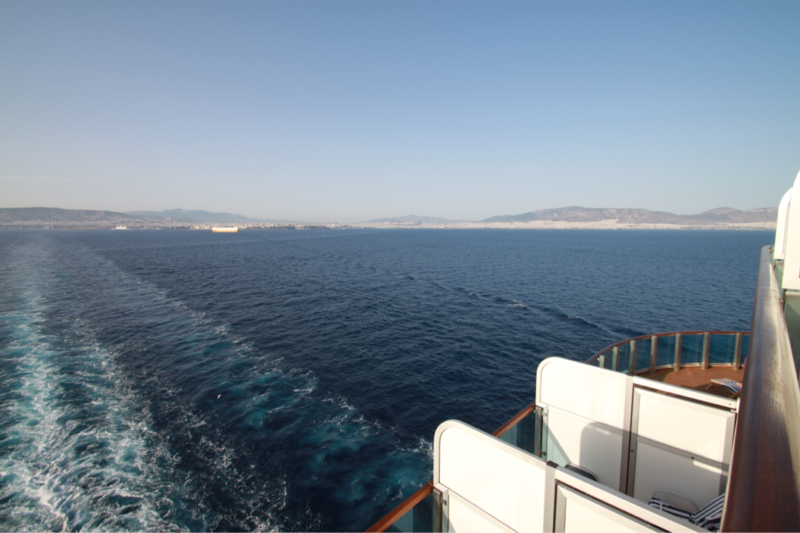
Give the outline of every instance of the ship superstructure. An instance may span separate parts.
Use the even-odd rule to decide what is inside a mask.
[[[435,432],[433,479],[369,530],[374,531],[700,531],[800,531],[800,393],[797,370],[800,353],[800,197],[792,203],[792,190],[800,191],[800,173],[779,207],[775,244],[762,249],[750,332],[689,331],[649,335],[621,341],[601,350],[584,364],[553,356],[538,366],[535,401],[491,435],[456,420],[444,421]]]

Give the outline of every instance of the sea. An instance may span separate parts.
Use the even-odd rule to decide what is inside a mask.
[[[583,361],[610,343],[643,334],[685,330],[749,330],[760,248],[774,241],[772,231],[518,230],[349,230],[243,231],[235,235],[196,231],[0,231],[0,530],[319,531],[363,531],[431,478],[433,433],[440,422],[455,418],[490,432],[534,400],[537,363],[552,355]]]

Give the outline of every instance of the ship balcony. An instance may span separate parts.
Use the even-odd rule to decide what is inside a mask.
[[[608,369],[691,389],[724,396],[732,396],[731,391],[712,382],[727,379],[741,383],[744,377],[743,356],[749,347],[749,332],[703,331],[665,333],[636,337],[612,344],[591,357],[586,363]]]
[[[725,493],[722,531],[800,530],[800,391],[783,308],[784,303],[767,246],[762,252],[751,332],[692,331],[643,336],[610,345],[583,363],[552,357],[540,363],[537,373],[535,401],[490,435],[457,421],[445,421],[434,435],[434,478],[368,531],[495,531],[644,530],[680,531],[704,529],[647,505],[657,493],[668,503],[692,512]],[[711,380],[722,377],[744,383],[741,397],[731,398],[726,389],[711,387]]]
[[[688,500],[688,509],[695,511],[725,491],[731,458],[738,400],[630,374],[635,365],[617,365],[617,371],[558,358],[549,358],[540,364],[537,374],[536,400],[490,436],[456,420],[441,424],[434,440],[434,480],[406,502],[406,508],[396,508],[396,515],[372,530],[401,531],[546,531],[541,521],[557,526],[591,517],[591,521],[578,523],[595,530],[599,520],[618,528],[676,530],[699,530],[695,526],[647,506],[652,495],[662,492],[677,505]],[[742,345],[734,332],[731,346]]]

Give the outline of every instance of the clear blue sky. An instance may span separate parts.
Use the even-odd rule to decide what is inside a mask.
[[[347,222],[413,214],[468,220],[568,205],[647,208],[689,214],[724,205],[740,209],[775,206],[800,168],[800,1],[471,2],[421,1],[183,2],[109,1],[44,2],[4,0],[0,5],[0,207],[38,206],[118,210],[185,208],[232,212],[260,218]]]

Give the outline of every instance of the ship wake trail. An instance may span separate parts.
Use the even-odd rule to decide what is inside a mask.
[[[0,411],[3,419],[0,436],[0,511],[4,529],[36,529],[68,530],[91,529],[176,529],[159,517],[172,506],[163,471],[171,458],[147,444],[154,439],[149,429],[148,414],[135,408],[130,390],[119,376],[109,352],[97,344],[80,320],[72,320],[64,331],[52,323],[47,327],[48,315],[69,306],[69,295],[55,293],[51,274],[55,266],[42,243],[13,246],[2,253],[2,292],[15,295],[16,309],[3,308],[0,314],[0,335],[5,341],[0,350],[2,373],[0,380]]]
[[[3,439],[0,443],[4,473],[0,503],[3,525],[16,529],[302,530],[350,528],[371,518],[376,493],[389,502],[413,492],[420,464],[431,461],[425,444],[408,445],[409,437],[366,419],[343,398],[318,394],[315,374],[259,352],[223,325],[171,297],[167,291],[119,269],[112,261],[76,242],[39,237],[3,253],[4,289],[16,291],[15,305],[0,317],[3,337],[14,339],[0,347],[0,357],[7,368],[2,386]],[[380,459],[364,464],[362,453]],[[336,510],[340,521],[329,521]]]

